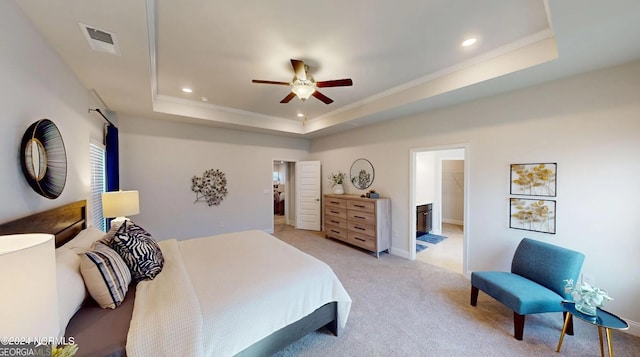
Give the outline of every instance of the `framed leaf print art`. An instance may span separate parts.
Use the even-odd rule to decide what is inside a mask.
[[[510,228],[553,234],[555,234],[556,226],[556,200],[531,199],[517,198],[510,198]]]
[[[530,164],[512,164],[510,172],[510,195],[540,196],[555,197],[557,185],[556,181],[557,169],[557,163],[534,163]]]

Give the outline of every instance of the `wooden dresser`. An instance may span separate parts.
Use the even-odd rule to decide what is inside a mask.
[[[391,244],[391,203],[389,198],[380,198],[374,199],[364,198],[354,195],[345,195],[325,194],[324,199],[324,228],[326,237],[340,240],[375,253],[378,258],[379,253],[389,249]]]

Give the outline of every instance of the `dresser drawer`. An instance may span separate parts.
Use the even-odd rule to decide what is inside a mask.
[[[350,231],[348,234],[348,243],[352,244],[365,249],[376,252],[376,243],[375,238],[363,234],[355,233]]]
[[[364,224],[375,225],[376,223],[376,217],[374,214],[370,213],[348,210],[347,213],[347,217],[348,221],[356,222],[359,223]]]
[[[356,233],[366,235],[371,237],[375,237],[376,233],[375,226],[368,225],[364,224],[358,222],[348,221],[347,226],[348,230]]]
[[[371,201],[351,200],[347,201],[347,209],[352,210],[357,210],[357,211],[373,213],[375,212],[375,202]]]
[[[345,218],[347,217],[347,210],[343,208],[338,208],[325,206],[325,215],[328,216],[334,217]]]
[[[343,199],[326,197],[325,200],[325,207],[343,208],[347,208],[347,200]]]
[[[348,236],[347,229],[336,226],[329,225],[325,225],[325,235],[329,238],[333,238],[338,239],[343,241],[347,241],[348,240]]]
[[[343,228],[347,228],[347,219],[342,217],[327,215],[325,218],[325,225],[330,225],[339,227]]]

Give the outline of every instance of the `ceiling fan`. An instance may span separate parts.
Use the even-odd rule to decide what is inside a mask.
[[[352,79],[344,79],[324,81],[320,81],[316,82],[312,75],[307,73],[309,68],[302,60],[291,59],[291,63],[294,71],[294,76],[291,82],[285,82],[262,80],[252,80],[253,83],[268,84],[283,85],[292,86],[292,92],[280,101],[280,103],[287,103],[297,95],[303,101],[313,96],[326,104],[331,104],[333,100],[324,95],[317,90],[317,88],[335,87],[342,86],[352,86],[353,84]]]

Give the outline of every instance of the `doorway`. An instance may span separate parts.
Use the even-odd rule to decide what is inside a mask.
[[[273,232],[294,229],[295,223],[295,162],[280,160],[273,160]]]
[[[411,258],[463,274],[466,268],[466,230],[465,232],[467,194],[465,189],[468,185],[468,145],[453,145],[441,147],[411,149],[411,170],[410,203],[411,221],[409,226],[410,238],[409,245],[410,249],[409,254]]]

